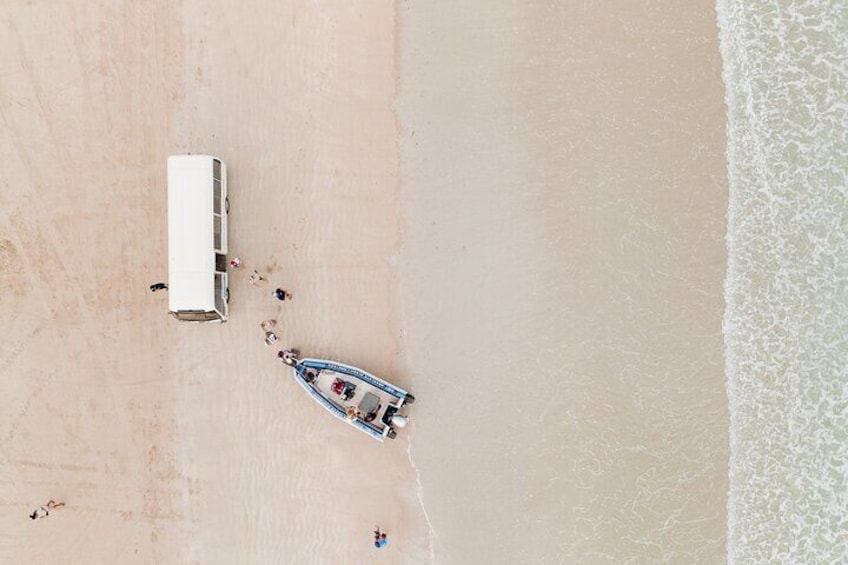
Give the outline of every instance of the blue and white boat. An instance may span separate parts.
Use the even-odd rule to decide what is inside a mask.
[[[386,438],[395,439],[398,429],[406,426],[409,418],[400,411],[413,403],[415,399],[411,394],[361,369],[333,361],[308,358],[298,359],[292,351],[285,351],[281,358],[292,367],[296,381],[309,393],[311,397],[333,415],[380,441]]]

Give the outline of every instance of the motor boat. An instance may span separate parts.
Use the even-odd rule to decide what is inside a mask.
[[[296,381],[309,393],[312,398],[334,416],[380,441],[386,438],[395,439],[398,429],[405,427],[408,422],[408,417],[400,412],[414,402],[415,398],[411,394],[361,369],[333,361],[309,358],[299,359],[293,351],[280,352],[282,360],[288,365],[292,367]]]

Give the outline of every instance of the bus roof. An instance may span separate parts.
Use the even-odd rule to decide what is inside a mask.
[[[213,225],[213,157],[204,155],[179,155],[168,157],[168,240],[169,268],[168,291],[170,311],[193,310],[211,311],[215,308],[214,287],[215,259]]]

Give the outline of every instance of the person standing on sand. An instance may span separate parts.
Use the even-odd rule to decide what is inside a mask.
[[[254,286],[260,283],[265,281],[264,277],[261,276],[257,270],[253,270],[253,271],[249,277],[249,283]]]
[[[277,323],[278,322],[274,319],[269,319],[261,322],[260,326],[262,330],[266,332],[271,331],[276,327]]]
[[[40,507],[29,515],[32,520],[41,519],[46,517],[49,515],[49,511],[57,508],[64,507],[66,503],[57,503],[51,499],[46,505]]]
[[[160,282],[150,285],[150,288],[149,286],[151,292],[155,292],[161,290],[168,290],[168,286],[164,283]]]
[[[385,532],[381,532],[379,526],[377,526],[373,533],[375,534],[374,541],[374,545],[376,549],[381,549],[388,544],[387,538],[387,534]]]
[[[267,346],[271,346],[278,341],[278,338],[274,332],[270,331],[266,331],[265,334],[265,343]]]
[[[272,294],[276,298],[281,301],[285,301],[287,299],[291,300],[292,295],[286,291],[278,287]]]
[[[235,257],[230,261],[230,265],[232,269],[239,269],[241,265],[241,261],[239,257]]]

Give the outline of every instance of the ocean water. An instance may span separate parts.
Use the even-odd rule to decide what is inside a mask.
[[[840,1],[719,0],[717,4],[728,111],[728,154],[730,191],[727,240],[729,259],[726,286],[727,307],[724,324],[728,394],[731,414],[728,519],[729,563],[848,563],[848,318],[848,115],[848,3]]]

